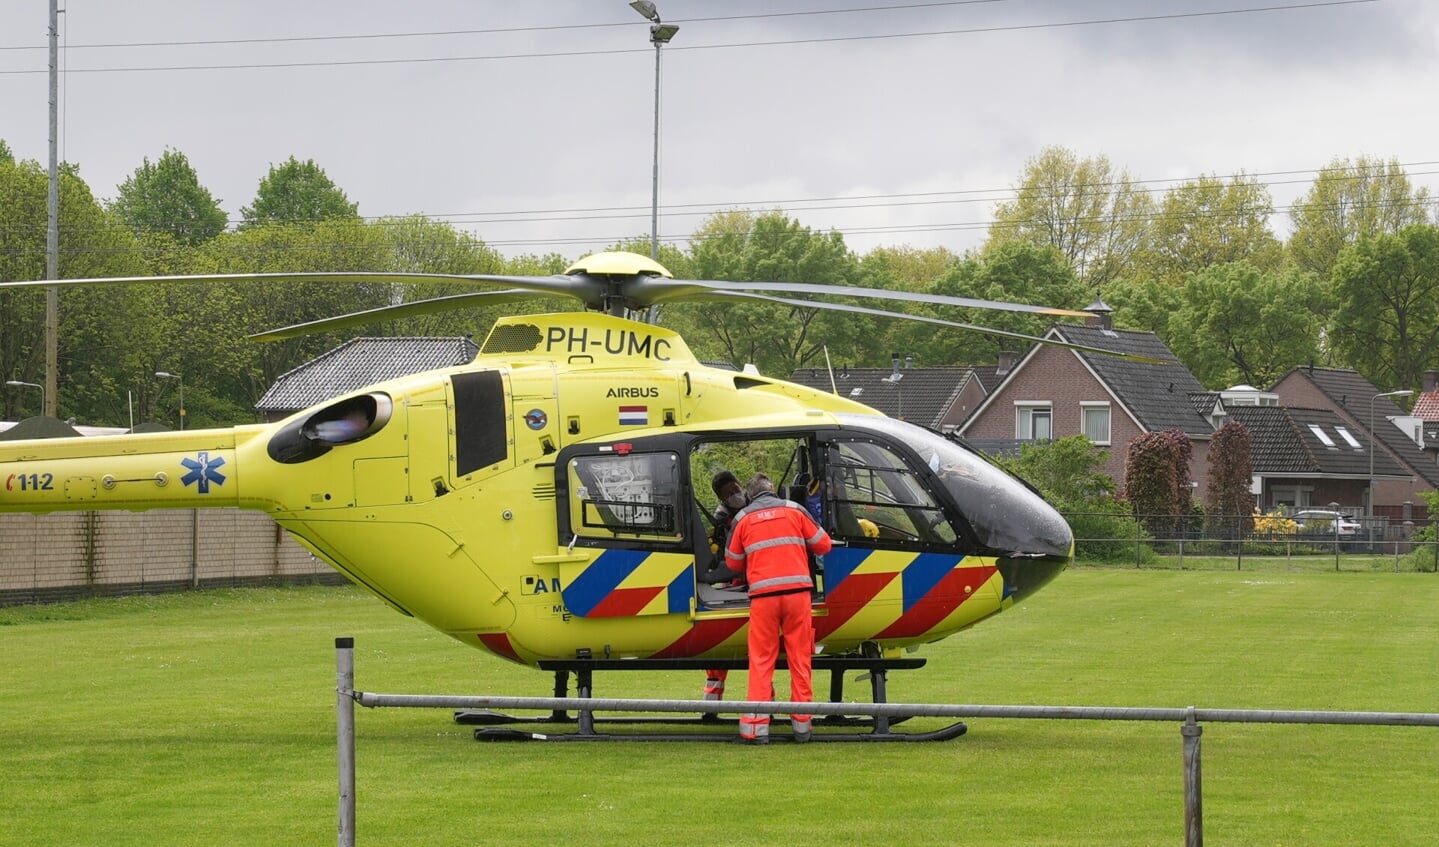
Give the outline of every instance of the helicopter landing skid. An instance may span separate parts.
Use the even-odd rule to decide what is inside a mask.
[[[710,713],[694,716],[597,716],[585,709],[574,715],[558,710],[543,716],[517,716],[489,710],[467,710],[454,713],[456,723],[480,726],[473,734],[478,741],[737,741],[732,729],[739,721]],[[610,660],[581,659],[539,662],[541,668],[555,672],[555,697],[567,698],[569,674],[575,673],[577,696],[582,699],[593,697],[593,673],[597,670],[696,670],[714,668],[745,670],[747,662],[736,659],[678,659]],[[893,726],[907,720],[909,716],[856,717],[843,715],[816,716],[815,727],[868,727],[869,732],[853,733],[814,732],[810,740],[818,742],[895,741],[943,741],[961,736],[968,728],[961,722],[927,732],[891,732]],[[864,656],[817,656],[812,659],[812,669],[831,671],[830,703],[843,702],[843,672],[853,670],[868,671],[874,703],[886,703],[886,677],[888,670],[920,668],[926,659],[888,659]],[[725,733],[682,731],[658,733],[600,733],[595,728],[598,723],[617,725],[660,725],[731,729]],[[515,724],[576,725],[576,730],[564,732],[532,731],[512,728]],[[770,738],[778,742],[794,741],[793,735],[777,734]],[[782,657],[776,667],[786,670],[787,664]]]

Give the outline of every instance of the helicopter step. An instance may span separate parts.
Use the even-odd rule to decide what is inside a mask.
[[[546,716],[518,716],[487,710],[467,710],[454,713],[456,723],[481,726],[474,734],[477,741],[590,741],[613,740],[644,741],[736,741],[733,733],[695,732],[601,734],[595,730],[596,723],[718,727],[733,726],[737,721],[709,713],[698,716],[597,716],[585,709],[572,716],[561,710]],[[594,671],[627,670],[701,670],[715,668],[744,671],[749,666],[746,659],[585,659],[540,661],[539,667],[555,672],[555,697],[568,697],[568,675],[575,673],[577,698],[592,698]],[[816,716],[816,727],[869,727],[868,733],[814,732],[812,741],[935,741],[952,739],[964,734],[968,728],[961,722],[928,732],[892,733],[891,727],[906,720],[908,716],[855,717],[842,715]],[[874,656],[817,656],[812,659],[812,669],[831,671],[830,703],[842,702],[845,671],[866,670],[871,684],[873,703],[887,703],[886,683],[888,670],[922,668],[927,661],[922,658],[886,658]],[[577,724],[576,731],[558,733],[534,732],[508,728],[514,724]],[[791,735],[777,734],[770,737],[776,741],[793,741]],[[776,669],[787,669],[787,661],[781,656]]]

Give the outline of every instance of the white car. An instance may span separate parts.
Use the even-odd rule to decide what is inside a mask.
[[[1343,538],[1354,537],[1360,532],[1361,524],[1345,514],[1329,510],[1309,509],[1295,512],[1290,516],[1296,523],[1296,533],[1308,535],[1337,536]]]

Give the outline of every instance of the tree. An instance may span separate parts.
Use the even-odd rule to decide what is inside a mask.
[[[197,175],[184,153],[167,149],[154,164],[146,157],[142,165],[120,185],[118,195],[108,208],[137,234],[164,232],[171,234],[180,244],[194,245],[213,238],[225,229],[228,220],[216,199],[200,183]]]
[[[134,287],[97,286],[88,288],[63,288],[59,295],[58,406],[64,417],[73,415],[88,421],[97,421],[95,397],[126,380],[125,364],[140,342],[128,330],[126,316],[134,313],[145,294]],[[74,165],[64,164],[59,171],[59,274],[60,278],[123,276],[145,273],[131,233],[100,206]],[[48,173],[36,161],[0,161],[0,280],[37,280],[46,278]],[[7,378],[41,383],[45,380],[46,291],[40,287],[0,290],[0,372]]]
[[[1253,474],[1250,433],[1243,424],[1231,421],[1222,425],[1213,436],[1208,450],[1209,476],[1205,499],[1207,516],[1213,527],[1220,531],[1221,537],[1240,538],[1248,527],[1255,500],[1250,490]]]
[[[1115,171],[1105,156],[1081,160],[1072,152],[1060,147],[1050,147],[1028,161],[1014,200],[998,204],[985,249],[1013,242],[1057,248],[1082,282],[1095,289],[1120,275],[1143,244],[1146,229],[1153,212],[1153,199],[1123,171]]]
[[[1424,372],[1439,363],[1439,226],[1412,225],[1397,233],[1366,237],[1341,253],[1333,271],[1332,282],[1335,305],[1329,327],[1330,342],[1341,359],[1370,378],[1376,384],[1419,388]]]
[[[0,139],[0,164],[14,164],[14,157],[13,153],[4,139]]]
[[[1181,529],[1191,507],[1189,464],[1191,446],[1187,435],[1177,428],[1139,435],[1130,442],[1126,458],[1125,479],[1125,498],[1129,501],[1141,523],[1157,538],[1168,538]]]
[[[1241,382],[1256,386],[1268,386],[1291,369],[1321,359],[1322,316],[1328,311],[1327,289],[1309,274],[1293,269],[1263,272],[1246,261],[1216,265],[1191,274],[1185,280],[1162,333],[1174,353],[1204,385],[1227,386]]]
[[[1336,159],[1320,171],[1309,192],[1290,210],[1293,226],[1288,245],[1290,256],[1299,267],[1327,279],[1342,250],[1365,237],[1397,233],[1408,225],[1426,223],[1425,209],[1429,199],[1428,189],[1414,187],[1396,158],[1387,162],[1362,156],[1355,160]]]
[[[339,189],[313,159],[301,163],[293,156],[277,167],[272,165],[267,175],[260,183],[252,205],[241,209],[243,220],[242,228],[264,223],[289,223],[301,221],[338,220],[358,220],[357,204],[349,202],[344,192]]]
[[[1274,208],[1267,189],[1253,178],[1240,174],[1226,183],[1217,177],[1201,177],[1167,192],[1150,230],[1146,247],[1138,253],[1131,274],[1179,285],[1186,275],[1219,264],[1243,260],[1263,271],[1277,270],[1282,260],[1282,245],[1272,232],[1268,222]]]
[[[878,337],[874,318],[760,301],[718,304],[683,304],[665,310],[678,320],[693,319],[694,330],[685,339],[698,356],[718,356],[738,365],[753,363],[765,374],[788,377],[795,369],[823,355],[825,346],[843,350],[858,350],[862,339]],[[838,233],[816,233],[777,211],[758,215],[747,212],[728,212],[715,215],[692,236],[693,271],[700,278],[734,281],[798,282],[853,285],[858,265]]]
[[[1091,295],[1056,249],[1051,247],[1011,242],[990,248],[982,256],[965,258],[923,293],[1076,309],[1084,308]],[[915,354],[917,359],[931,366],[996,362],[1001,351],[1025,352],[1026,342],[987,334],[920,323],[905,322],[893,329],[894,350]],[[914,305],[911,313],[1033,336],[1043,335],[1054,319],[1050,317],[1026,313],[932,305]]]

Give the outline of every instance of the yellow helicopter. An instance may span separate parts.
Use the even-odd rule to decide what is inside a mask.
[[[1052,580],[1071,560],[1074,540],[1064,519],[1032,489],[957,441],[843,398],[765,376],[705,366],[674,331],[625,317],[664,302],[754,299],[880,315],[888,312],[852,305],[788,299],[775,294],[870,296],[1061,315],[1086,313],[951,297],[806,284],[674,280],[660,264],[633,253],[610,252],[587,257],[562,274],[544,277],[334,273],[244,275],[245,279],[456,281],[511,288],[408,303],[256,335],[262,341],[483,302],[570,294],[593,311],[501,318],[472,363],[379,383],[270,424],[149,434],[0,442],[0,512],[226,507],[262,510],[315,555],[395,608],[469,645],[524,664],[560,672],[644,660],[646,667],[702,667],[745,658],[748,602],[743,589],[709,582],[710,478],[740,457],[812,503],[835,542],[813,597],[813,617],[820,654],[892,661],[910,648],[947,637],[1002,611]],[[149,278],[61,280],[61,286],[154,281]],[[933,323],[1007,335],[1016,334],[922,317]],[[169,279],[197,281],[240,278],[223,275]],[[57,284],[31,280],[3,286]]]

